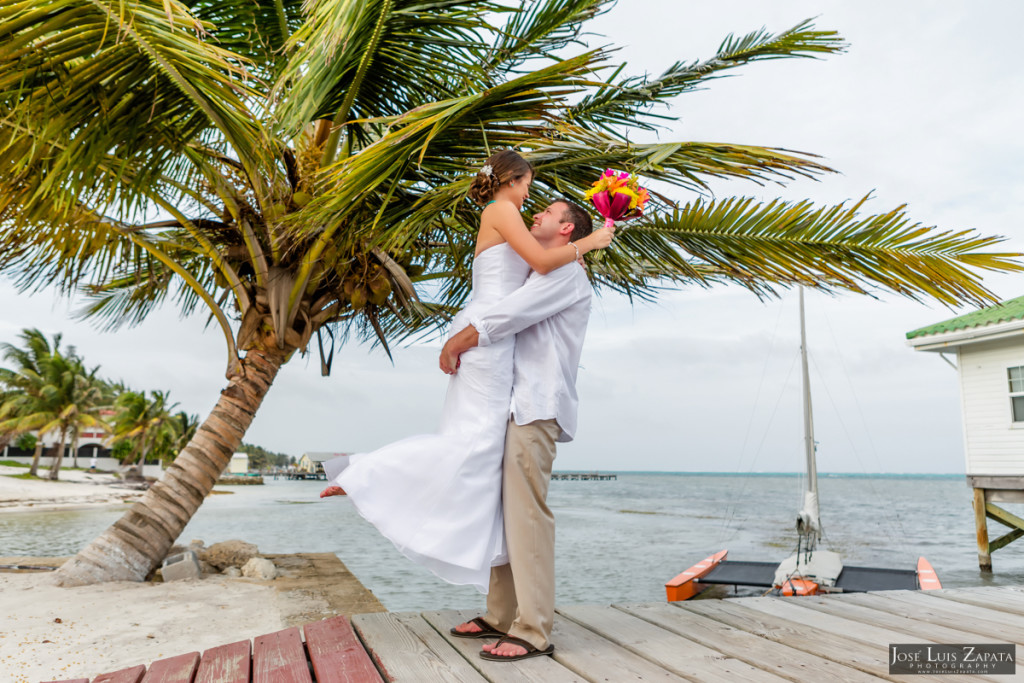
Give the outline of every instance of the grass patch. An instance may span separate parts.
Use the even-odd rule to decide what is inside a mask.
[[[28,472],[24,472],[26,473],[16,474],[0,475],[1,476],[5,476],[11,478],[26,480],[43,480],[43,477],[39,477],[35,476]]]
[[[30,464],[11,460],[0,460],[0,466],[16,467],[23,468],[30,468]]]

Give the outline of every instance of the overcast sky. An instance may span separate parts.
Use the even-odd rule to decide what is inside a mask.
[[[619,46],[631,72],[658,74],[673,61],[708,58],[728,33],[745,33],[763,27],[777,32],[814,16],[818,27],[837,30],[851,44],[847,53],[820,60],[777,60],[750,66],[676,101],[670,111],[681,118],[660,139],[763,144],[817,153],[841,175],[765,188],[739,182],[716,183],[715,196],[809,198],[820,204],[856,199],[874,191],[868,210],[879,213],[906,202],[912,218],[930,225],[1006,235],[1013,250],[1023,250],[1024,150],[1020,125],[1024,88],[1020,63],[1011,52],[1024,21],[1024,2],[1005,0],[978,4],[955,1],[851,2],[626,0],[590,26]],[[580,423],[576,442],[559,447],[557,470],[796,471],[802,467],[796,294],[763,303],[739,288],[669,292],[658,304],[633,306],[611,294],[596,300],[579,377]],[[849,295],[834,298],[808,294],[808,322],[820,470],[824,472],[963,473],[963,446],[956,373],[935,354],[914,352],[905,345],[905,332],[960,313],[888,297],[880,301]],[[434,430],[448,379],[436,368],[440,341],[397,350],[393,366],[382,352],[355,345],[342,349],[330,378],[320,378],[318,360],[297,358],[282,371],[245,440],[282,452],[369,450],[403,436]],[[71,320],[68,304],[45,294],[29,297],[0,281],[0,341],[12,341],[24,326],[60,333],[108,378],[119,378],[136,388],[168,389],[183,409],[206,416],[224,384],[225,350],[218,329],[204,330],[202,318],[179,321],[173,309],[161,310],[140,327],[111,334]],[[1024,294],[1017,278],[1000,277],[987,282],[1002,299]]]

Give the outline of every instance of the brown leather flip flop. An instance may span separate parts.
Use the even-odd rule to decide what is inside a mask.
[[[472,623],[477,625],[482,630],[474,632],[466,632],[458,631],[456,627],[450,628],[450,633],[455,637],[475,639],[495,637],[500,638],[505,636],[506,634],[495,629],[491,626],[481,617],[477,617],[466,623]]]
[[[540,656],[549,656],[553,654],[554,650],[554,644],[549,644],[547,648],[540,650],[528,642],[513,636],[506,635],[499,640],[495,645],[495,649],[504,643],[514,644],[522,647],[526,650],[526,654],[508,656],[496,655],[491,652],[481,652],[480,657],[487,660],[496,661],[516,661],[528,658]]]

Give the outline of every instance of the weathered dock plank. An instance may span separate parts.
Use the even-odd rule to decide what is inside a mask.
[[[251,644],[249,640],[245,640],[209,649],[204,651],[200,665],[196,675],[194,683],[249,683],[251,671]]]
[[[558,614],[570,619],[616,644],[668,670],[693,681],[784,681],[781,677],[725,655],[716,650],[680,637],[676,634],[620,610],[601,606],[571,606],[558,609]]]
[[[614,681],[618,683],[633,681],[681,682],[685,679],[611,642],[603,637],[564,617],[556,616],[552,632],[552,641],[557,643],[554,657],[558,662],[591,681]]]
[[[930,592],[933,597],[941,598],[955,604],[960,603],[975,605],[1003,613],[1008,613],[1014,615],[1024,615],[1024,602],[1016,602],[1011,599],[1007,591],[990,591],[984,592],[972,589],[943,589]]]
[[[130,668],[108,673],[102,674],[94,679],[92,683],[139,683],[147,668],[143,665],[138,665]]]
[[[939,625],[955,624],[960,628],[990,639],[994,638],[997,642],[1024,643],[1024,615],[1014,615],[970,604],[960,604],[930,596],[928,592],[912,591],[888,591],[877,594],[864,593],[841,596],[842,604],[851,603],[899,615],[907,618]]]
[[[873,652],[879,661],[879,668],[871,673],[889,678],[887,658],[889,644],[910,642],[927,644],[939,642],[922,636],[861,622],[850,618],[836,616],[802,605],[804,598],[792,599],[781,599],[769,597],[733,599],[721,602],[730,603],[805,626],[808,630],[805,637],[818,641],[827,633],[839,637],[839,642],[833,645],[838,651],[820,654],[841,663],[846,649],[858,643]],[[961,680],[965,682],[983,680],[999,680],[975,675],[954,676],[944,675],[943,681]],[[970,642],[960,640],[950,641],[940,642]]]
[[[807,596],[799,600],[798,608],[811,610],[843,620],[887,629],[898,634],[894,640],[891,635],[882,644],[905,642],[964,643],[978,642],[986,637],[967,629],[971,628],[971,623],[950,621],[935,623],[928,620],[918,619],[896,614],[892,612],[875,609],[851,602],[820,596]],[[954,624],[963,628],[955,627],[946,624]]]
[[[377,613],[352,616],[352,622],[369,654],[388,681],[407,683],[483,683],[486,679],[475,669],[429,624],[417,613]]]
[[[799,622],[773,615],[742,605],[736,600],[705,600],[686,604],[674,603],[673,608],[698,613],[736,628],[808,653],[815,656],[852,667],[874,676],[896,681],[904,679],[888,675],[887,650],[826,631],[822,631]]]
[[[253,655],[253,683],[313,683],[309,672],[306,655],[298,628],[294,627],[258,637],[254,640]]]
[[[744,606],[807,625],[820,631],[825,631],[873,646],[886,646],[890,643],[908,642],[908,635],[920,642],[931,643],[943,642],[940,638],[931,640],[924,636],[860,621],[849,616],[836,616],[825,610],[819,610],[803,604],[805,600],[784,600],[768,597],[734,599],[734,601]]]
[[[305,625],[303,629],[307,650],[317,683],[381,683],[381,678],[345,616],[338,616]]]
[[[198,651],[156,661],[151,664],[147,673],[142,680],[142,683],[191,683],[199,663],[200,655]]]
[[[647,603],[649,604],[618,605],[614,607],[691,640],[757,667],[794,681],[817,681],[825,679],[839,683],[866,683],[879,680],[874,676],[857,669],[828,660],[734,627],[694,612],[665,603]]]
[[[486,680],[496,683],[584,683],[586,679],[558,663],[551,657],[543,656],[512,662],[495,662],[482,659],[479,655],[483,640],[459,638],[450,635],[449,630],[453,625],[463,622],[480,614],[474,611],[435,611],[423,613],[423,617],[437,630],[448,643],[462,654],[470,664],[480,672]]]

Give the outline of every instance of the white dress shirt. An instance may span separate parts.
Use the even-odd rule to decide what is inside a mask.
[[[543,276],[532,271],[524,285],[485,311],[470,317],[469,321],[479,333],[479,346],[485,346],[512,335],[516,335],[511,413],[518,424],[523,425],[541,419],[555,419],[561,430],[560,442],[572,441],[577,427],[578,398],[575,386],[581,353],[591,308],[592,289],[584,269],[574,261]]]

